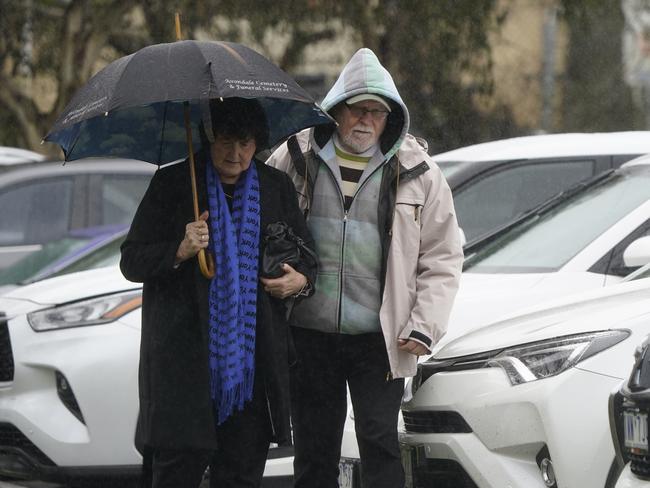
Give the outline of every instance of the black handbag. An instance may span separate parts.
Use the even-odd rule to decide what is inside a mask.
[[[316,254],[305,244],[304,240],[295,234],[290,226],[281,220],[267,225],[264,237],[265,246],[262,258],[262,268],[259,275],[266,278],[277,278],[284,275],[281,264],[285,263],[295,268],[302,259],[316,267],[318,262]]]

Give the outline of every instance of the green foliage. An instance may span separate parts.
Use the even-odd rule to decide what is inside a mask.
[[[337,31],[332,27],[336,22],[355,30],[358,45],[372,48],[391,72],[411,112],[413,132],[428,138],[437,151],[488,138],[510,129],[507,111],[498,107],[500,123],[495,123],[476,109],[476,98],[490,94],[492,89],[491,64],[488,34],[498,28],[503,12],[498,11],[498,0],[349,0],[345,2],[330,0],[278,0],[271,2],[252,0],[145,0],[137,4],[128,0],[0,0],[0,27],[5,35],[0,36],[0,84],[9,88],[0,98],[0,143],[42,149],[38,143],[77,89],[104,63],[149,44],[175,41],[174,12],[181,11],[183,38],[194,38],[201,30],[217,38],[233,40],[250,39],[263,49],[268,43],[270,30],[287,40],[278,63],[290,73],[304,61],[305,46],[324,39],[336,40]],[[49,95],[54,101],[49,112],[41,113],[34,97],[23,86],[29,70],[37,77],[49,76],[55,82]],[[33,49],[31,55],[25,54],[25,31],[31,35]]]
[[[618,2],[614,5],[609,1],[586,0],[582,2],[564,0],[564,16],[569,29],[569,47],[566,76],[562,81],[565,93],[562,108],[562,130],[567,131],[604,131],[645,129],[645,122],[642,111],[634,104],[631,89],[623,80],[622,37],[624,21]]]
[[[503,135],[502,130],[511,130],[507,111],[502,107],[497,108],[498,116],[486,115],[476,108],[477,97],[490,95],[493,89],[491,52],[488,40],[489,33],[498,28],[506,13],[497,10],[497,0],[410,0],[398,1],[376,2],[374,9],[365,8],[365,2],[346,2],[346,10],[353,10],[345,19],[362,33],[363,44],[373,49],[392,74],[411,113],[412,132],[425,137],[436,152]],[[496,123],[498,118],[503,118],[503,122]],[[462,81],[467,78],[471,83]]]

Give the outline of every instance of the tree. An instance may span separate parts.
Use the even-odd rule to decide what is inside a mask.
[[[341,9],[340,15],[360,32],[363,44],[374,49],[392,74],[411,113],[412,131],[429,139],[434,153],[510,133],[512,129],[508,113],[504,107],[496,107],[491,114],[478,109],[477,99],[491,95],[493,86],[491,52],[489,41],[489,33],[498,29],[506,14],[505,10],[501,11],[496,0],[403,0],[375,1],[369,5],[365,2],[348,2]]]
[[[40,146],[40,141],[77,89],[104,65],[115,58],[132,52],[156,40],[173,41],[174,24],[169,2],[149,2],[141,9],[128,0],[33,0],[25,2],[16,0],[0,0],[0,27],[5,34],[0,40],[0,97],[0,143],[17,145],[37,150],[57,151],[52,145]],[[149,31],[138,17],[142,12],[155,28]],[[162,15],[166,15],[167,29],[162,28]],[[25,51],[25,45],[31,45],[29,51]],[[199,18],[198,12],[192,19]]]
[[[253,0],[208,0],[201,2],[182,0],[147,0],[136,5],[127,0],[0,0],[0,27],[5,34],[0,42],[0,144],[16,145],[38,150],[56,150],[50,145],[40,146],[41,139],[75,92],[88,78],[109,61],[152,43],[174,41],[173,13],[179,9],[183,14],[184,38],[203,36],[249,41],[268,55],[275,40],[282,38],[283,47],[273,60],[290,73],[300,65],[307,45],[323,40],[336,41],[337,31],[334,24],[347,26],[357,32],[357,47],[367,46],[375,50],[394,76],[411,111],[413,130],[433,141],[439,150],[488,137],[493,127],[476,107],[476,96],[490,93],[491,83],[488,31],[498,27],[500,17],[495,13],[498,0],[403,0],[350,0],[343,2],[332,0],[279,0],[262,4]]]
[[[631,88],[623,80],[623,62],[622,37],[624,21],[619,2],[612,8],[612,2],[603,2],[586,0],[579,2],[563,0],[564,16],[569,28],[569,48],[566,75],[562,81],[564,85],[564,99],[562,105],[561,131],[602,131],[642,129],[646,128],[643,107],[635,106]]]

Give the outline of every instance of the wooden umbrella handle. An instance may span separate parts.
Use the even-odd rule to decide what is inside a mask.
[[[199,219],[198,197],[196,181],[196,175],[190,118],[190,113],[189,102],[184,102],[184,113],[187,141],[189,153],[189,162],[193,203],[194,217],[197,222]],[[211,254],[204,249],[200,249],[197,256],[200,270],[203,276],[209,279],[213,278],[215,274],[214,260]]]
[[[189,101],[184,102],[184,114],[187,142],[189,154],[189,161],[194,212],[195,221],[199,221],[199,213],[194,156],[191,126]],[[210,279],[214,277],[215,273],[214,260],[211,254],[204,249],[200,249],[197,256],[201,273],[205,278]],[[177,11],[175,15],[175,27],[177,40],[182,40],[180,21],[180,15]]]

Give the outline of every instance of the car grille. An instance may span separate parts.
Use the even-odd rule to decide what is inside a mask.
[[[5,314],[0,313],[0,382],[14,381],[14,363],[8,327],[7,320]]]
[[[9,448],[19,450],[23,452],[33,460],[44,466],[55,466],[55,463],[51,460],[19,430],[14,425],[7,423],[0,423],[0,454],[5,449]]]
[[[402,411],[406,432],[421,433],[471,433],[472,430],[465,420],[459,413],[451,411]]]
[[[639,455],[637,454],[627,453],[627,457],[629,458],[630,462],[630,466],[632,473],[639,477],[646,478],[650,478],[650,456]]]
[[[452,460],[440,459],[427,459],[413,468],[413,488],[479,488],[460,464]]]

